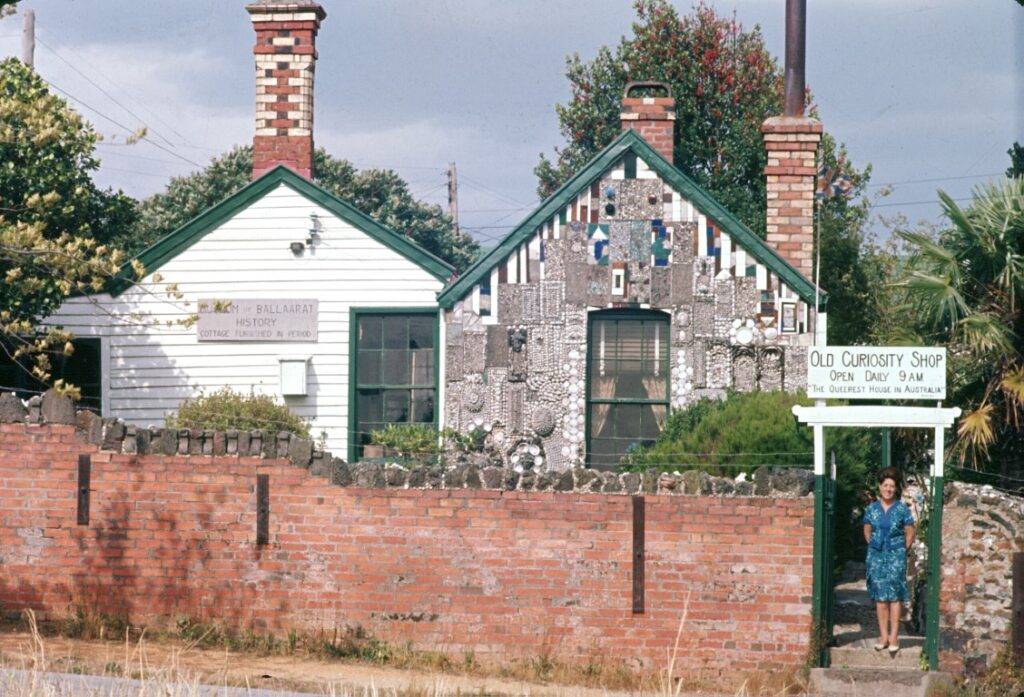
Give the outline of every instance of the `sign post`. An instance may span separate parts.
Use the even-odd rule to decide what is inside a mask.
[[[810,348],[808,358],[808,396],[819,401],[813,407],[793,406],[793,412],[798,420],[814,428],[814,463],[816,479],[823,479],[825,468],[822,431],[824,427],[854,427],[887,429],[893,427],[934,429],[934,458],[931,470],[932,504],[928,538],[928,570],[926,600],[926,626],[925,649],[930,669],[938,669],[939,602],[941,578],[941,524],[942,519],[945,431],[962,412],[957,408],[877,405],[825,406],[824,399],[882,400],[925,400],[940,402],[946,395],[946,352],[945,348],[905,347],[861,347],[824,346]],[[817,567],[828,560],[816,559],[814,593],[815,620],[820,622],[823,597],[817,597],[830,590],[823,587],[823,574]],[[815,552],[820,557],[819,544],[825,532],[818,529],[818,509],[822,504],[816,501]],[[816,498],[823,489],[816,481]],[[889,452],[886,446],[884,454],[888,460]]]

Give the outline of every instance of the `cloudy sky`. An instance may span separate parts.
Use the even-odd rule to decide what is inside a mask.
[[[328,14],[319,34],[315,126],[317,143],[361,166],[390,167],[403,174],[418,197],[444,203],[444,169],[450,160],[458,164],[462,221],[485,244],[502,235],[536,202],[533,169],[539,153],[561,143],[553,106],[569,96],[563,60],[574,51],[587,58],[628,32],[633,13],[629,0],[322,0]],[[1024,140],[1024,106],[1017,78],[1024,73],[1024,9],[1011,0],[809,0],[807,74],[827,129],[847,144],[854,163],[873,165],[874,194],[885,184],[896,183],[874,212],[936,220],[935,191],[941,187],[958,199],[1009,164],[1005,151],[1014,140]],[[72,101],[105,135],[99,181],[139,197],[161,190],[171,176],[185,174],[231,146],[251,141],[253,126],[253,34],[242,0],[22,0],[37,13],[37,69],[51,84],[73,97]],[[734,12],[745,26],[761,25],[770,51],[782,56],[784,0],[709,0],[722,13]],[[0,20],[0,55],[19,55],[21,18]],[[153,142],[124,146],[125,132],[145,124]],[[688,1],[675,3],[684,12],[692,5]]]

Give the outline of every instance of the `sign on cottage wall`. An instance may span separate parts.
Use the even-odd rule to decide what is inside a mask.
[[[829,346],[810,348],[808,358],[807,395],[813,398],[943,400],[946,392],[946,349],[930,347],[903,347]]]
[[[318,299],[286,299],[276,300],[254,299],[234,299],[230,300],[200,299],[198,307],[197,339],[201,342],[317,342]]]

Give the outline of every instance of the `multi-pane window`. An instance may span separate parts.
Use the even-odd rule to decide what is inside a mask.
[[[588,339],[588,464],[593,467],[615,467],[631,449],[654,441],[663,427],[669,408],[669,317],[663,313],[649,312],[624,313],[613,312],[592,314]]]
[[[362,446],[369,442],[371,432],[392,424],[413,423],[434,424],[436,419],[436,388],[435,371],[436,353],[435,334],[437,323],[436,310],[428,313],[357,313],[355,351],[355,414],[352,438],[357,459],[362,453]]]
[[[44,391],[56,380],[61,379],[66,383],[79,388],[81,395],[79,406],[101,413],[101,375],[101,343],[99,338],[75,338],[72,342],[74,351],[69,357],[59,350],[47,354],[51,365],[49,383],[43,383],[30,374],[29,369],[32,364],[32,357],[21,357],[17,363],[12,357],[17,346],[15,342],[5,339],[0,347],[0,391],[15,391],[21,399],[25,399]]]

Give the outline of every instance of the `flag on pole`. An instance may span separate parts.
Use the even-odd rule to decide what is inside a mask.
[[[842,171],[844,162],[841,158],[835,167],[829,168],[823,164],[818,171],[816,193],[816,199],[825,200],[838,196],[848,197],[852,191],[853,185],[849,177]]]

